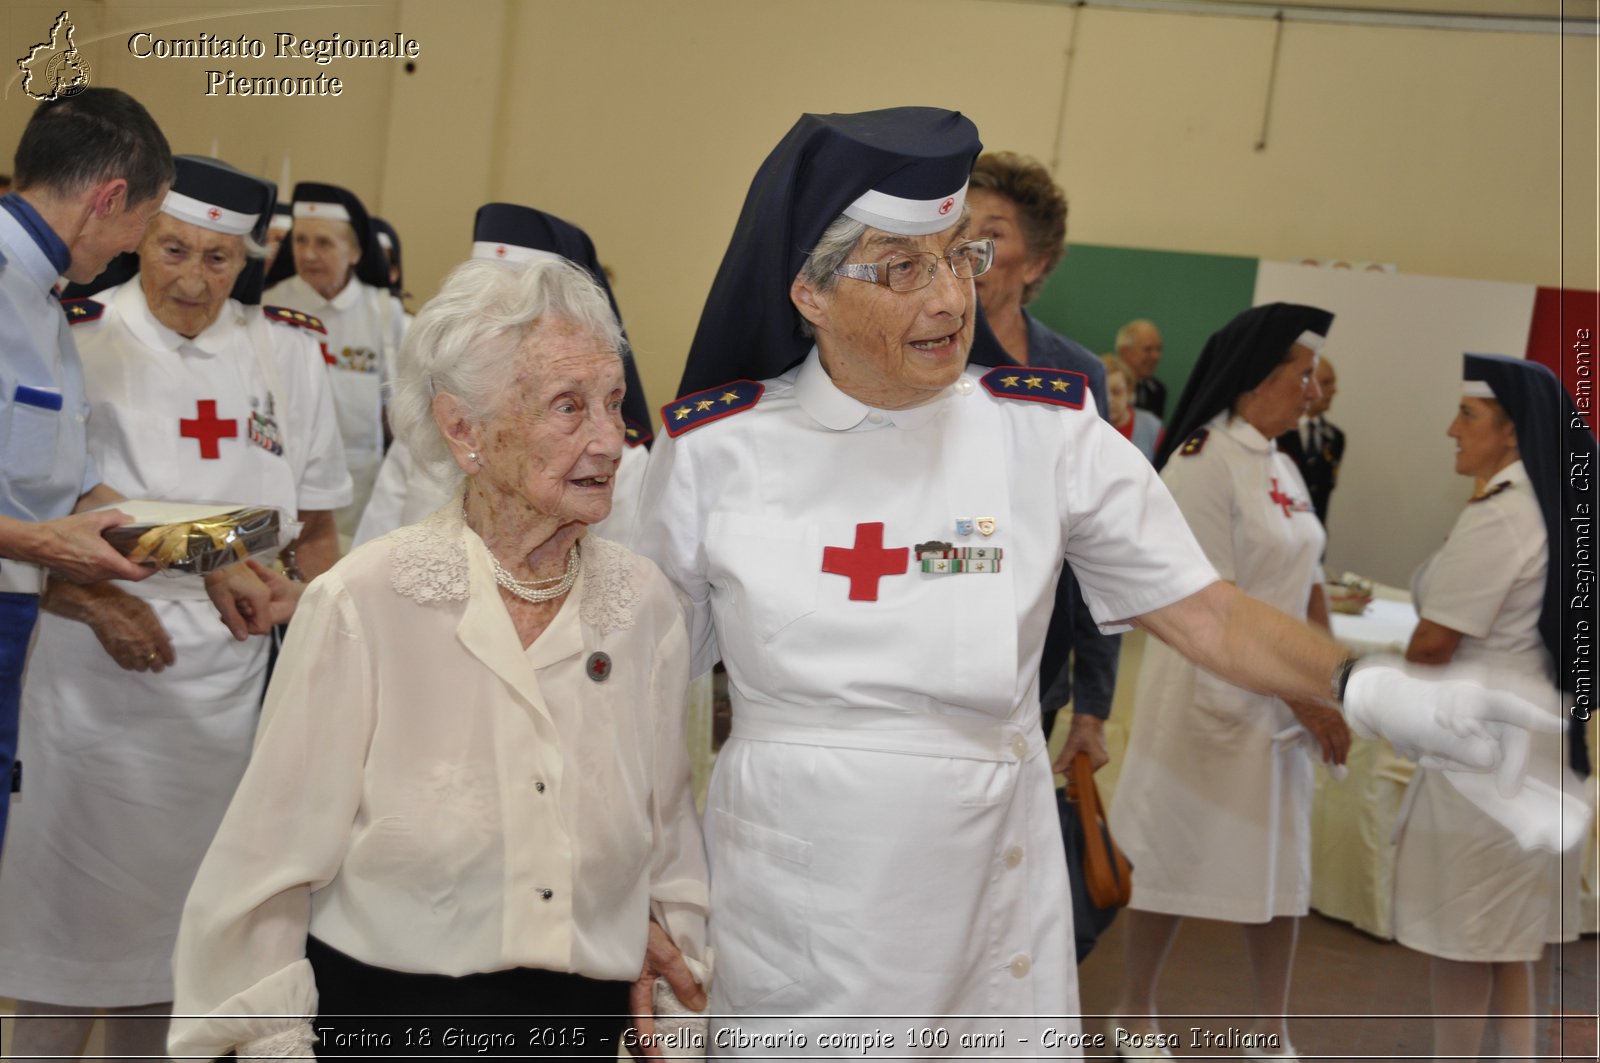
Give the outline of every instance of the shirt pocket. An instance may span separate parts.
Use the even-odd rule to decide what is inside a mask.
[[[788,626],[816,610],[821,566],[821,548],[814,530],[803,524],[717,511],[710,516],[705,542],[710,580],[732,598],[731,607],[764,643],[770,640]]]
[[[811,898],[810,868],[812,844],[715,808],[708,811],[707,833],[712,862],[710,907],[712,943],[718,953],[717,982],[729,1005],[742,1010],[797,982],[807,954]]]
[[[58,437],[71,413],[64,409],[64,399],[60,392],[18,385],[10,405],[4,438],[4,467],[7,480],[16,487],[48,485],[54,478],[56,456],[63,448],[58,445]]]

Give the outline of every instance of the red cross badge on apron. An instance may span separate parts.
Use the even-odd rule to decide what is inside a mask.
[[[850,579],[849,601],[878,601],[878,582],[881,577],[906,573],[909,565],[909,547],[883,548],[884,523],[879,522],[857,524],[854,546],[849,548],[828,546],[823,549],[822,572],[846,576]]]
[[[1268,496],[1274,503],[1282,507],[1283,513],[1286,519],[1292,519],[1292,507],[1295,500],[1281,491],[1277,478],[1271,478],[1272,489]]]
[[[193,419],[180,419],[180,436],[198,439],[201,459],[220,459],[219,438],[236,438],[238,434],[238,423],[236,419],[218,419],[216,410],[217,400],[197,400],[197,416]]]

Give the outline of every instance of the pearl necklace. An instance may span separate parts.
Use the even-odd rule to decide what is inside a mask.
[[[502,567],[490,550],[491,565],[496,583],[514,595],[529,602],[538,603],[552,600],[566,594],[575,583],[579,570],[579,552],[576,542],[569,551],[567,568],[562,576],[539,580],[525,581],[518,580]]]

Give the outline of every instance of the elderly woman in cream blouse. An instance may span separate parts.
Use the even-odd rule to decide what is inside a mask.
[[[474,261],[456,268],[407,333],[391,413],[396,431],[420,459],[455,465],[465,488],[432,517],[361,547],[304,591],[269,691],[252,760],[189,896],[177,945],[173,1056],[285,1056],[317,1054],[473,1054],[467,1036],[517,1035],[517,1054],[614,1056],[630,1009],[647,1029],[652,984],[660,974],[689,1008],[706,1003],[688,964],[705,959],[706,872],[682,735],[689,654],[677,597],[653,564],[584,530],[607,515],[623,440],[618,322],[589,276],[561,261],[536,261],[521,267]],[[613,1015],[619,1018],[536,1024],[459,1018],[492,1015]]]

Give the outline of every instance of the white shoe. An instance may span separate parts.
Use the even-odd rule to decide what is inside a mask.
[[[1292,1045],[1286,1043],[1283,1053],[1275,1053],[1253,1046],[1245,1046],[1242,1050],[1244,1058],[1251,1058],[1275,1060],[1285,1063],[1298,1063],[1298,1057]]]
[[[1161,1046],[1152,1046],[1148,1047],[1119,1044],[1118,1032],[1127,1035],[1133,1033],[1121,1020],[1113,1018],[1108,1021],[1108,1030],[1109,1042],[1118,1058],[1126,1060],[1153,1060],[1174,1058],[1170,1050]],[[1152,1028],[1149,1033],[1160,1032]]]

